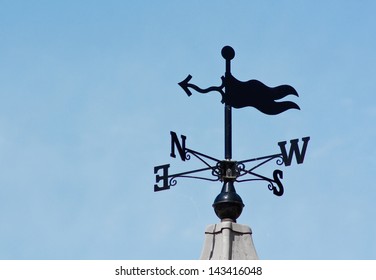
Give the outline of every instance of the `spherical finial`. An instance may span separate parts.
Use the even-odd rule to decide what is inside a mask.
[[[225,46],[224,48],[223,46],[221,53],[224,59],[227,60],[232,60],[235,56],[235,52],[233,48],[229,46]]]
[[[218,217],[222,220],[231,220],[236,223],[236,219],[241,215],[244,205],[240,196],[236,192],[232,181],[229,182],[225,182],[222,189],[221,193],[217,196],[212,206],[213,206],[215,212]]]

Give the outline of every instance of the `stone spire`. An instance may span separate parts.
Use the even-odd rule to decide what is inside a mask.
[[[258,258],[252,239],[252,231],[250,227],[230,221],[221,221],[220,223],[207,226],[205,233],[205,239],[200,258],[202,260],[257,260]]]
[[[252,239],[252,232],[251,228],[245,225],[237,224],[236,220],[240,215],[244,206],[241,197],[236,193],[233,182],[232,180],[225,180],[220,194],[216,198],[213,204],[213,207],[216,214],[221,220],[221,222],[217,224],[213,224],[208,226],[205,231],[205,239],[203,248],[200,259],[205,260],[256,260],[258,257]]]

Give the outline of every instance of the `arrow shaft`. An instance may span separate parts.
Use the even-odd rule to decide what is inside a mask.
[[[198,92],[203,93],[207,93],[211,91],[217,91],[221,93],[223,92],[222,89],[224,87],[220,86],[219,87],[217,86],[212,86],[208,88],[204,89],[202,89],[196,85],[189,83],[188,82],[186,86],[191,88],[197,91]]]
[[[188,82],[192,79],[192,75],[188,75],[182,82],[178,83],[181,86],[188,96],[192,95],[191,90],[190,92],[189,88],[196,90],[198,92],[203,93],[207,93],[211,91],[218,91],[223,97],[224,91],[223,93],[224,84],[223,77],[222,80],[222,84],[219,86],[212,86],[205,89],[203,89],[194,84]]]

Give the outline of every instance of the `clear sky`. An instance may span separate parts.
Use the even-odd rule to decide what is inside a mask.
[[[275,197],[264,182],[243,183],[234,185],[246,206],[238,222],[252,227],[255,246],[261,259],[376,259],[375,187],[376,93],[376,1],[163,1],[13,1],[0,0],[0,259],[198,259],[202,250],[206,225],[219,222],[211,206],[221,187],[221,183],[182,179],[170,190],[154,193],[154,166],[171,163],[171,173],[204,167],[192,158],[188,163],[170,157],[170,130],[187,136],[187,147],[220,159],[224,158],[223,135],[223,106],[219,93],[186,95],[177,83],[191,73],[193,83],[203,87],[218,85],[226,67],[220,51],[224,45],[231,45],[237,54],[232,61],[232,73],[239,80],[257,79],[270,86],[291,84],[301,96],[291,98],[302,109],[288,111],[276,116],[265,115],[251,107],[233,110],[233,159],[238,160],[279,153],[277,142],[311,136],[304,164],[281,167],[270,162],[263,173],[269,176],[275,168],[283,169],[285,193],[282,197]]]

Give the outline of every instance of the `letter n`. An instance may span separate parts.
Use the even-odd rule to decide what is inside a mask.
[[[181,136],[181,145],[178,138],[175,132],[171,131],[170,130],[171,138],[171,151],[170,156],[174,158],[176,158],[175,151],[175,145],[181,158],[183,162],[184,161],[186,160],[186,156],[185,145],[186,136],[182,135]]]
[[[287,166],[291,165],[292,159],[294,155],[295,155],[297,163],[299,164],[303,163],[308,143],[310,139],[310,137],[306,137],[302,138],[303,143],[303,147],[300,151],[298,144],[299,139],[296,139],[290,140],[290,149],[288,154],[287,155],[286,146],[287,142],[286,141],[280,142],[277,144],[280,146],[281,152],[285,166]]]

